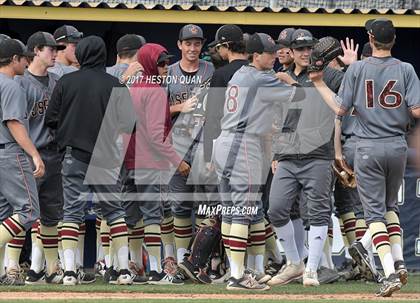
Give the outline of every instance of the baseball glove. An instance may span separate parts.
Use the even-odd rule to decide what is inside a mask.
[[[308,68],[308,72],[316,72],[321,71],[333,60],[339,56],[343,56],[344,53],[339,41],[333,37],[327,36],[328,37],[321,38],[318,42],[313,48],[311,56],[311,63]]]
[[[355,175],[353,171],[347,164],[344,160],[337,160],[333,162],[332,167],[340,183],[346,188],[356,188],[356,180]]]

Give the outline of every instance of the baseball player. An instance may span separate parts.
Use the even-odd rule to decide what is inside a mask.
[[[173,122],[173,143],[177,152],[183,160],[192,165],[194,155],[202,159],[201,129],[204,118],[203,116],[201,121],[194,121],[193,117],[191,112],[195,109],[198,101],[196,94],[198,89],[202,89],[207,85],[214,71],[213,65],[205,60],[198,59],[203,46],[204,38],[202,29],[198,25],[188,24],[183,27],[179,33],[178,46],[182,56],[181,60],[169,66],[167,80],[167,88]],[[175,240],[176,252],[178,263],[182,262],[192,236],[192,213],[194,206],[194,202],[192,198],[182,199],[182,194],[194,193],[196,189],[194,185],[187,184],[188,176],[183,176],[179,172],[175,172],[169,183],[169,196],[172,210]],[[174,253],[166,236],[162,238],[165,244],[165,257],[172,257]],[[170,230],[169,226],[172,221],[166,210],[163,225],[164,230]],[[201,191],[208,192],[208,189],[201,188]],[[196,226],[200,223],[196,217]]]
[[[277,42],[281,45],[281,47],[277,53],[278,59],[279,62],[282,66],[279,71],[286,71],[293,62],[293,58],[291,54],[291,50],[289,47],[291,42],[292,36],[296,29],[294,28],[286,28],[280,32]]]
[[[58,50],[63,50],[65,46],[57,44],[53,36],[45,32],[37,32],[29,37],[27,44],[28,50],[33,53],[33,57],[28,68],[23,75],[15,78],[24,91],[30,109],[29,116],[29,133],[46,166],[46,174],[37,180],[41,219],[40,229],[41,247],[33,245],[34,250],[30,269],[27,275],[25,284],[34,284],[44,282],[57,284],[62,282],[63,273],[57,264],[58,248],[58,235],[57,226],[62,217],[63,202],[61,176],[61,155],[54,139],[54,135],[44,124],[45,115],[52,92],[59,77],[47,70],[54,65]],[[44,273],[44,259],[38,249],[43,249],[46,263],[46,270]]]
[[[57,74],[60,78],[64,75],[78,70],[79,69],[77,60],[75,55],[75,51],[77,44],[83,37],[83,33],[78,30],[73,26],[69,25],[63,25],[55,30],[54,35],[54,39],[56,39],[57,44],[64,46],[64,49],[58,51],[54,66],[49,68],[50,72]],[[84,222],[79,226],[79,238],[77,252],[76,254],[78,273],[81,283],[90,283],[95,281],[94,276],[85,273],[83,269],[84,251],[84,243],[86,226]],[[58,249],[60,260],[63,260],[63,254],[61,236],[61,230],[62,222],[60,221],[58,225],[59,236]]]
[[[116,47],[117,49],[117,60],[115,65],[106,68],[106,72],[117,78],[123,84],[130,86],[140,82],[140,76],[143,68],[137,59],[137,52],[147,41],[141,36],[133,34],[127,34],[118,39]],[[112,239],[109,238],[109,227],[106,222],[102,217],[100,213],[100,209],[97,204],[95,207],[95,212],[97,216],[97,220],[101,220],[99,231],[102,235],[97,246],[103,249],[103,262],[99,258],[99,253],[97,262],[100,271],[103,266],[100,264],[104,264],[107,269],[111,268],[113,261],[110,257],[110,250],[112,247]],[[140,244],[135,250],[131,249],[134,247],[133,243],[137,243],[139,239],[143,239],[144,230],[141,228],[135,231],[129,228],[130,256],[130,270],[140,275],[144,274],[142,259],[142,249]],[[123,144],[122,136],[119,136],[117,141],[121,154],[123,154]],[[124,187],[124,178],[126,173],[123,165],[121,173],[121,183]]]
[[[57,52],[57,58],[54,66],[49,68],[49,71],[56,74],[60,77],[68,73],[73,72],[79,69],[73,65],[78,62],[75,55],[75,50],[78,42],[83,38],[83,33],[78,31],[75,27],[68,25],[64,25],[55,30],[53,36],[57,43],[60,45],[66,46],[62,49]]]
[[[112,238],[119,269],[118,284],[132,284],[133,278],[128,270],[128,236],[127,227],[124,220],[124,211],[120,204],[121,187],[118,183],[120,156],[116,143],[119,132],[132,132],[136,120],[127,88],[118,82],[117,78],[105,73],[106,47],[102,39],[96,36],[91,36],[81,40],[78,44],[76,50],[76,57],[81,66],[79,71],[65,75],[58,81],[51,97],[45,120],[46,125],[57,130],[57,142],[60,150],[65,152],[62,163],[63,167],[62,173],[64,197],[64,214],[62,232],[62,242],[64,253],[64,265],[65,269],[63,281],[63,285],[76,285],[78,281],[75,256],[78,238],[79,226],[83,221],[86,197],[85,193],[94,191],[101,207],[101,212],[110,227],[110,234]],[[100,136],[100,127],[105,128],[104,136]],[[107,193],[105,197],[97,193]],[[106,107],[110,108],[105,116]]]
[[[366,223],[364,218],[363,207],[356,189],[346,188],[338,181],[335,183],[334,196],[335,205],[341,227],[346,250],[356,241],[361,240],[367,229]],[[335,161],[339,164],[345,162],[349,167],[354,168],[354,158],[356,143],[356,137],[354,136],[355,114],[356,114],[352,108],[345,116],[337,116],[335,123]],[[369,268],[354,268],[353,261],[350,259],[349,265],[349,270],[346,279],[352,279],[363,274],[366,278],[378,281],[381,278],[376,269],[372,248],[372,245],[369,245],[368,250],[369,256],[372,266],[369,267],[375,270],[371,273]],[[372,50],[368,42],[363,46],[361,57],[362,60],[372,55]],[[353,47],[354,42],[350,40],[350,48],[343,48],[347,50],[353,48],[356,54],[358,49]],[[370,235],[366,236],[370,239]]]
[[[130,194],[144,194],[154,196],[151,200],[139,198],[135,200],[124,203],[126,214],[126,220],[128,227],[134,230],[144,228],[144,241],[148,252],[150,267],[148,284],[183,284],[182,280],[162,271],[161,264],[161,223],[163,215],[162,186],[167,181],[170,165],[177,167],[181,175],[188,175],[190,166],[180,158],[171,144],[169,135],[170,127],[170,119],[169,106],[165,89],[156,81],[151,80],[153,76],[164,77],[167,73],[170,57],[172,57],[162,45],[147,43],[138,51],[138,61],[144,68],[141,81],[133,85],[130,91],[139,122],[136,126],[136,135],[125,137],[125,146],[128,146],[125,161],[125,166],[128,171],[125,182],[125,193]]]
[[[0,231],[0,262],[3,263],[5,247],[7,243],[18,235],[28,230],[39,217],[39,203],[35,179],[43,176],[45,172],[45,166],[39,153],[30,138],[28,132],[28,114],[30,110],[20,86],[12,79],[17,75],[23,75],[28,63],[27,59],[28,53],[25,46],[18,40],[5,38],[0,44],[0,116],[1,120],[0,129],[0,172],[1,176],[0,189],[2,212]],[[12,262],[9,262],[6,274],[2,279],[2,284],[23,284],[23,279],[19,265],[19,259],[20,249],[17,258],[11,258]]]
[[[257,215],[245,215],[242,211],[223,214],[222,221],[231,228],[228,232],[229,239],[231,276],[227,285],[227,290],[269,290],[268,286],[255,280],[255,276],[244,272],[245,255],[249,232],[259,242],[264,243],[265,233],[261,201],[257,196],[268,169],[272,151],[267,146],[271,144],[272,112],[272,106],[274,102],[286,102],[292,100],[295,96],[295,87],[287,86],[279,81],[272,70],[279,47],[269,35],[261,33],[256,33],[249,38],[247,45],[247,52],[253,57],[250,65],[241,67],[233,76],[226,91],[224,115],[221,121],[221,134],[215,142],[215,163],[220,182],[220,192],[224,194],[222,201],[224,206],[242,209],[257,206],[259,210]],[[252,227],[257,227],[258,232],[253,228],[249,228],[250,222]],[[262,258],[264,258],[264,245],[262,245],[263,253]]]
[[[337,96],[326,87],[322,77],[322,72],[311,73],[310,76],[315,86],[322,95],[326,103],[333,109],[336,114],[342,116],[354,106],[357,113],[354,133],[357,138],[355,157],[355,169],[358,192],[363,206],[366,222],[370,229],[365,233],[370,233],[374,245],[378,253],[385,275],[385,279],[377,295],[387,297],[407,283],[407,270],[404,263],[401,242],[401,234],[398,215],[397,196],[404,174],[407,157],[407,144],[405,138],[407,127],[410,122],[410,114],[415,118],[420,118],[420,82],[412,66],[392,57],[391,50],[395,42],[395,29],[391,20],[382,18],[368,21],[366,25],[372,50],[372,57],[352,64],[346,72],[343,83]],[[368,262],[368,255],[363,243],[357,242],[351,247],[359,253],[356,261],[361,265]]]
[[[210,170],[214,170],[213,155],[213,142],[221,134],[221,127],[220,122],[223,116],[226,89],[228,84],[235,72],[243,66],[248,64],[248,57],[245,51],[245,43],[243,40],[243,32],[237,25],[224,25],[217,30],[214,41],[208,47],[214,47],[221,58],[228,61],[228,64],[216,70],[213,75],[210,82],[210,89],[207,98],[207,104],[204,128],[203,130],[204,144],[204,159],[206,163],[206,167]],[[222,233],[223,243],[227,257],[230,259],[230,252],[228,240],[229,232],[229,227],[226,222],[222,222]]]
[[[137,52],[146,42],[145,38],[139,35],[131,34],[127,34],[118,39],[116,47],[117,49],[117,61],[115,65],[107,68],[107,73],[111,74],[119,79],[121,83],[124,83],[130,86],[136,82],[140,81],[138,77],[139,77],[143,68],[137,60]]]
[[[298,103],[291,104],[289,110],[284,113],[284,124],[281,131],[281,139],[285,146],[279,150],[278,165],[273,178],[270,194],[269,218],[285,251],[288,263],[285,269],[270,280],[269,285],[279,285],[286,284],[303,276],[303,285],[308,286],[319,286],[317,272],[323,249],[332,212],[330,194],[332,183],[332,173],[333,145],[332,134],[334,117],[329,109],[325,105],[320,96],[311,92],[308,98],[300,105],[307,108],[300,109]],[[313,46],[317,41],[308,30],[298,29],[292,35],[291,48],[294,62],[283,76],[290,76],[305,87],[312,87],[306,69],[309,65],[309,59]],[[290,219],[290,211],[298,196],[302,190],[305,198],[299,202],[307,204],[308,223],[310,227],[308,235],[309,250],[306,269],[298,250],[294,235],[294,227]],[[327,67],[328,85],[337,92],[344,73],[328,68]],[[316,119],[311,119],[313,112],[317,112]]]

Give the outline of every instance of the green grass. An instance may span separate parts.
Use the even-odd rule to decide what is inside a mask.
[[[109,285],[99,280],[96,283],[88,285],[81,285],[74,287],[67,287],[60,285],[53,285],[15,286],[0,287],[0,291],[18,291],[29,292],[33,291],[42,292],[55,292],[59,291],[80,292],[127,292],[162,293],[189,294],[198,293],[213,294],[226,293],[225,285],[209,285],[187,284],[180,286],[137,285],[125,286],[121,286]],[[324,285],[317,288],[305,288],[298,284],[292,284],[284,286],[275,286],[269,291],[263,293],[272,294],[318,294],[351,293],[372,293],[378,288],[377,284],[369,284],[362,282],[340,282],[332,284]],[[420,276],[411,276],[408,285],[403,288],[402,292],[406,292],[411,293],[416,292],[420,292]]]
[[[120,286],[106,284],[99,279],[96,283],[88,285],[79,285],[75,287],[68,287],[61,285],[7,286],[0,287],[0,291],[16,291],[29,292],[33,291],[42,292],[60,292],[64,291],[75,292],[124,292],[163,293],[186,294],[217,294],[226,293],[225,285],[213,285],[191,284],[187,283],[183,286],[149,285],[142,285]],[[300,284],[291,284],[283,286],[274,286],[271,290],[263,293],[270,294],[317,294],[362,293],[374,293],[378,288],[379,284],[360,282],[340,282],[326,285],[316,288],[305,288]],[[403,288],[401,292],[414,293],[419,293],[420,300],[420,275],[413,275],[409,277],[409,283]],[[236,292],[234,293],[250,293],[249,292]]]

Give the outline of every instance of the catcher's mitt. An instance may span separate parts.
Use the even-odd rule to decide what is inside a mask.
[[[337,161],[333,162],[332,167],[340,183],[346,188],[356,188],[356,180],[355,175],[352,169],[348,166],[344,160],[335,160]]]
[[[339,56],[343,56],[344,53],[339,41],[333,37],[327,36],[328,37],[321,38],[318,42],[313,48],[311,56],[311,63],[308,68],[308,72],[314,72],[321,71],[333,60]]]

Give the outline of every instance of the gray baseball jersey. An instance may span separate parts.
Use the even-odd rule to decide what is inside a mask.
[[[341,125],[342,135],[347,136],[345,137],[354,135],[354,127],[356,122],[356,118],[353,109],[351,109],[346,115],[342,117],[342,123]]]
[[[1,121],[0,126],[0,144],[16,142],[12,135],[7,127],[6,122],[11,120],[15,120],[20,122],[25,125],[27,129],[29,128],[28,121],[28,106],[26,101],[25,96],[21,88],[18,83],[11,78],[0,72],[0,117]]]
[[[120,64],[116,64],[110,67],[107,67],[106,70],[107,73],[119,79],[120,79],[122,75],[127,69],[129,65],[125,63],[118,63]]]
[[[63,64],[59,62],[56,62],[54,66],[48,69],[48,71],[57,75],[58,75],[60,79],[63,75],[79,70],[76,67],[72,66],[68,66]]]
[[[212,77],[214,70],[213,64],[203,60],[199,60],[199,70],[195,73],[188,73],[182,70],[180,66],[180,60],[168,67],[168,74],[165,83],[166,84],[169,98],[170,106],[182,103],[197,93],[203,83],[209,83],[206,81]],[[189,113],[174,115],[174,120],[180,117],[174,127],[190,127],[190,125],[185,125],[191,120],[188,116],[193,115]]]
[[[350,65],[343,79],[338,95],[337,102],[343,110],[348,111],[353,105],[356,112],[356,121],[354,129],[354,134],[361,138],[383,138],[404,135],[407,131],[410,120],[409,109],[412,108],[420,107],[420,83],[412,65],[391,57],[382,58],[370,57],[362,61],[358,61]]]
[[[20,85],[25,93],[29,111],[29,134],[35,146],[39,149],[44,147],[53,141],[53,137],[49,128],[44,125],[44,120],[49,101],[57,81],[59,80],[59,76],[53,73],[49,72],[47,77],[44,79],[48,80],[48,85],[46,85],[39,80],[27,70],[26,70],[23,76],[16,76],[15,79]]]
[[[234,75],[228,85],[225,97],[224,116],[221,121],[221,129],[229,131],[244,131],[249,134],[260,135],[268,134],[272,132],[273,112],[272,108],[274,103],[290,102],[294,95],[296,88],[282,83],[276,78],[273,71],[258,71],[255,67],[248,65],[240,68]]]

